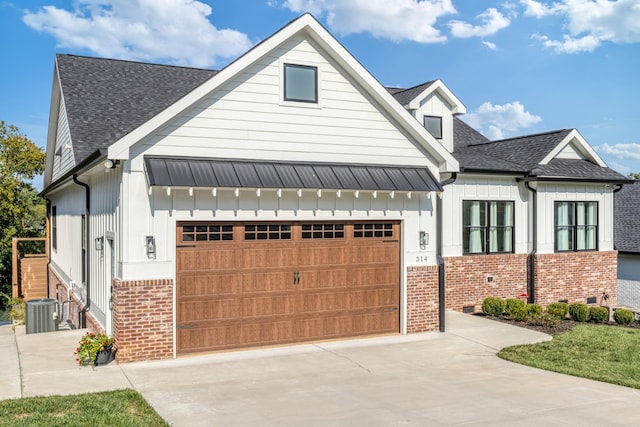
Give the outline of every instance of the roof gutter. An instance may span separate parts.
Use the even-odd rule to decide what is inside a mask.
[[[533,182],[537,181],[544,182],[576,182],[591,183],[616,184],[620,185],[633,183],[633,180],[624,180],[588,178],[562,177],[525,177],[521,178],[518,178],[517,181],[522,182]]]
[[[53,183],[42,190],[39,194],[40,197],[44,197],[44,195],[49,193],[65,184],[67,180],[85,169],[89,169],[107,158],[107,150],[103,149],[99,149],[91,153],[87,158],[67,172]]]
[[[528,256],[529,260],[529,278],[528,291],[529,295],[528,302],[532,304],[535,303],[536,279],[535,269],[536,269],[537,239],[537,224],[538,220],[537,215],[537,190],[530,185],[530,181],[523,181],[527,189],[532,192],[532,208],[533,212],[532,217],[532,249]]]
[[[90,205],[91,195],[90,188],[88,184],[80,181],[77,179],[78,175],[73,173],[73,182],[85,188],[85,221],[83,225],[84,229],[83,231],[85,239],[83,254],[82,254],[85,265],[83,280],[84,278],[86,289],[86,301],[84,307],[78,310],[79,327],[86,328],[86,312],[89,310],[91,302],[90,272],[89,251],[91,238],[88,231],[89,227],[90,213]]]
[[[441,332],[445,332],[445,312],[446,308],[445,287],[445,266],[442,254],[443,234],[443,222],[442,201],[441,197],[436,197],[436,203],[437,215],[436,219],[437,223],[437,237],[436,254],[438,269],[438,308],[439,330]],[[457,180],[457,173],[453,171],[451,177],[439,183],[441,187],[451,184]]]

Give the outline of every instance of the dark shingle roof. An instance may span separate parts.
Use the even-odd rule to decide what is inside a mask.
[[[615,244],[618,251],[625,252],[640,253],[640,181],[635,181],[635,183],[624,185],[622,189],[617,193],[615,193],[615,219],[614,223],[615,229]]]
[[[490,140],[467,124],[462,120],[454,116],[453,120],[454,132],[454,145],[456,150],[460,147],[490,142]]]
[[[436,81],[428,81],[407,89],[395,88],[386,88],[401,105],[405,105],[414,99],[420,94],[424,91]]]
[[[73,146],[76,164],[80,163],[98,149],[107,147],[153,117],[217,73],[218,71],[117,60],[58,54],[56,58]]]
[[[540,166],[532,171],[537,175],[535,176],[553,178],[584,179],[622,181],[628,179],[615,171],[607,167],[601,167],[588,161],[576,159],[561,159],[557,158],[552,160],[546,165]]]

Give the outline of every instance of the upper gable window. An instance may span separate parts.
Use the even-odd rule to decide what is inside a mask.
[[[289,101],[313,103],[318,103],[318,71],[317,67],[304,65],[284,64],[284,100]]]
[[[434,116],[424,116],[424,126],[434,138],[438,139],[442,139],[442,117]]]

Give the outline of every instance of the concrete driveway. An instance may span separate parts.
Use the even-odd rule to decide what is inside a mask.
[[[29,335],[16,334],[21,372],[19,381],[22,395],[57,394],[64,392],[55,383],[65,376],[68,392],[84,392],[85,385],[104,380],[103,389],[128,387],[137,389],[168,423],[177,426],[287,426],[505,425],[582,425],[636,425],[640,408],[640,390],[627,388],[543,371],[506,362],[494,356],[499,348],[517,343],[536,342],[549,339],[547,335],[468,315],[447,312],[448,332],[372,338],[198,356],[163,361],[110,365],[93,370],[74,366],[72,356],[69,367],[57,364],[48,369],[28,353],[29,343],[48,335],[56,337],[58,343],[74,338],[70,354],[82,331]],[[5,335],[0,333],[0,353],[5,361]],[[54,378],[54,383],[46,382],[47,377]]]

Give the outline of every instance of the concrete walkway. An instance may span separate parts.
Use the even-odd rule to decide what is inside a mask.
[[[29,335],[18,329],[15,336],[9,327],[0,326],[0,356],[3,361],[0,372],[0,383],[9,385],[0,398],[106,390],[126,387],[137,389],[169,424],[177,426],[247,426],[332,426],[353,425],[382,426],[407,425],[552,425],[634,425],[640,412],[640,391],[632,389],[543,371],[506,362],[494,356],[499,348],[510,345],[548,340],[548,335],[473,316],[450,312],[447,316],[448,332],[372,338],[213,354],[162,361],[107,365],[93,369],[75,366],[73,351],[83,331],[69,331]]]

